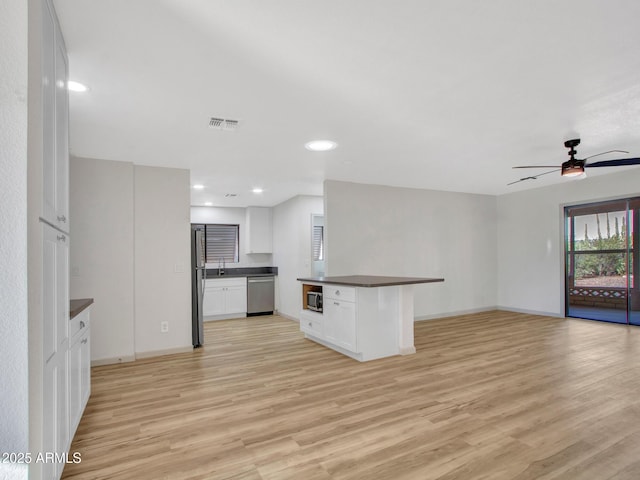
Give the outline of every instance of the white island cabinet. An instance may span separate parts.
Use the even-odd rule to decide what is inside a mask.
[[[415,353],[413,338],[413,285],[419,283],[443,282],[442,278],[421,278],[366,276],[298,278],[302,283],[302,309],[300,313],[300,328],[307,338],[360,361],[366,361],[396,355],[403,355]],[[323,308],[321,312],[309,309],[307,303],[307,291],[322,292]]]

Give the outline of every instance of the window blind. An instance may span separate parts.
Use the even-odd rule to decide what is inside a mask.
[[[218,262],[222,259],[228,263],[237,263],[239,260],[238,254],[239,250],[238,246],[239,242],[239,225],[211,224],[205,224],[206,251],[206,258],[208,263],[214,263]]]
[[[313,237],[312,241],[313,249],[313,260],[318,261],[324,260],[324,245],[323,230],[323,226],[313,226]]]

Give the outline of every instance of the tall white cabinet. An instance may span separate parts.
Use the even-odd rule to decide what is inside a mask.
[[[42,117],[43,141],[42,164],[42,205],[40,211],[40,223],[42,231],[42,259],[43,263],[42,302],[42,386],[43,390],[42,407],[42,439],[40,451],[62,454],[68,452],[75,427],[69,417],[70,384],[69,283],[69,235],[68,190],[69,173],[68,118],[68,63],[64,41],[51,0],[41,0],[42,16]],[[60,479],[65,462],[47,462],[42,464],[42,479]]]
[[[265,207],[247,207],[246,212],[245,227],[246,231],[245,242],[245,254],[270,254],[273,252],[272,237],[272,215],[271,208]]]

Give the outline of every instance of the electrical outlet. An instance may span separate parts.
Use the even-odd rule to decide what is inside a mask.
[[[160,325],[160,329],[161,333],[168,333],[169,329],[169,325],[167,321],[163,321]]]

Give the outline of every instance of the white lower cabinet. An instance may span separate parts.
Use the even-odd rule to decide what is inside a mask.
[[[350,351],[357,352],[356,325],[356,307],[355,302],[351,302],[335,298],[327,297],[324,301],[324,332],[326,340]]]
[[[245,316],[247,311],[247,296],[246,277],[239,278],[207,279],[205,282],[205,288],[203,302],[203,317],[242,315],[240,316]]]
[[[71,320],[72,326],[72,337],[69,352],[69,430],[72,436],[75,433],[89,398],[90,392],[90,318],[89,309],[86,309]]]
[[[50,359],[45,365],[43,383],[43,428],[42,453],[52,452],[62,454],[68,451],[70,444],[70,438],[68,418],[68,356],[67,351],[62,351]],[[65,463],[57,462],[45,462],[43,466],[43,478],[47,480],[60,478]]]
[[[308,310],[303,310],[300,314],[300,328],[303,332],[313,336],[321,338],[324,337],[324,316],[322,313]]]

